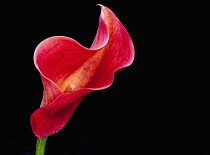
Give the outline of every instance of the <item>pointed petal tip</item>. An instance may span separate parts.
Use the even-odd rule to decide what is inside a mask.
[[[104,7],[102,6],[104,5],[100,4],[95,5],[97,6]]]

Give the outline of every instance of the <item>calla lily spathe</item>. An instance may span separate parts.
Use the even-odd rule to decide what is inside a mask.
[[[60,36],[54,36],[46,39],[39,44],[35,50],[34,57],[34,63],[40,74],[42,81],[44,90],[43,91],[43,97],[40,108],[39,108],[32,114],[30,119],[32,130],[35,136],[39,138],[47,137],[56,133],[63,128],[71,117],[75,110],[86,95],[92,91],[104,89],[108,87],[112,84],[114,77],[114,73],[119,70],[130,65],[133,61],[134,57],[134,47],[131,39],[127,31],[113,12],[107,7],[101,5],[101,11],[97,33],[91,47],[87,48],[81,45],[76,41],[68,37]]]

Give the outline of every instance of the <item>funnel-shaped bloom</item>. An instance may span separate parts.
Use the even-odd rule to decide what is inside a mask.
[[[34,57],[34,62],[36,67],[40,73],[44,89],[43,94],[43,99],[40,107],[31,116],[30,120],[32,129],[35,136],[39,138],[47,137],[56,133],[62,129],[66,124],[79,104],[86,95],[92,91],[104,89],[108,87],[112,84],[115,72],[122,68],[129,66],[132,62],[134,58],[134,47],[131,39],[127,31],[112,11],[106,7],[101,5],[101,11],[97,33],[93,42],[91,48],[86,48],[74,40],[70,38],[62,36],[56,36],[48,38],[40,43],[35,50]]]

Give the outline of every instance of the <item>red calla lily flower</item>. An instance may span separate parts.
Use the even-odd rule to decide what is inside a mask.
[[[40,108],[39,108],[31,115],[30,119],[32,130],[35,136],[39,138],[47,137],[56,133],[64,127],[80,103],[87,94],[93,91],[107,88],[112,84],[114,77],[114,73],[122,68],[129,66],[133,62],[134,56],[134,47],[131,39],[126,29],[112,11],[106,7],[101,5],[101,11],[97,33],[93,42],[91,48],[86,48],[74,40],[70,38],[62,36],[55,36],[46,39],[39,44],[35,50],[34,57],[34,63],[40,74],[42,81],[44,90],[43,93],[43,97]]]

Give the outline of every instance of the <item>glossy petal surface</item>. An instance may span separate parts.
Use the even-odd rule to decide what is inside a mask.
[[[90,92],[107,88],[112,84],[114,77],[114,73],[120,69],[128,66],[133,62],[134,56],[134,47],[131,39],[126,29],[112,11],[108,8],[104,6],[101,6],[101,11],[98,29],[94,40],[90,48],[86,48],[74,40],[70,38],[62,36],[56,36],[48,38],[40,43],[35,50],[34,57],[34,62],[36,67],[40,73],[44,89],[41,107],[34,112],[31,116],[31,124],[33,132],[38,138],[43,138],[54,134],[61,130],[66,124],[83,98]]]

